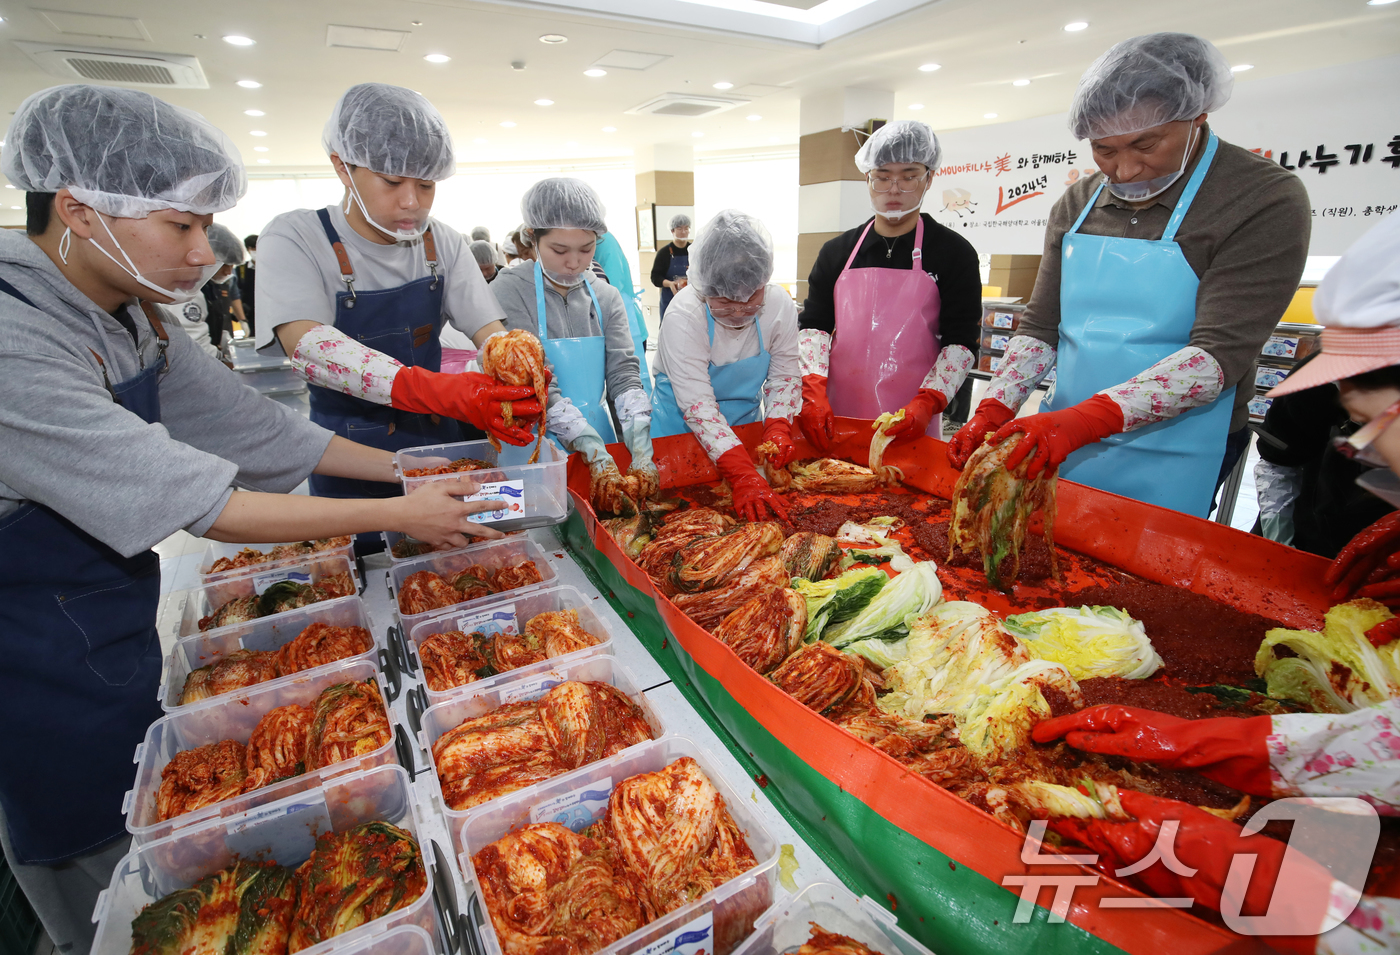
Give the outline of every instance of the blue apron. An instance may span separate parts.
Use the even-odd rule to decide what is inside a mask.
[[[723,365],[709,364],[709,376],[719,409],[731,427],[758,421],[762,418],[761,392],[768,375],[771,355],[764,345],[762,329],[757,315],[754,320],[759,339],[759,354]],[[685,421],[667,374],[659,373],[656,378],[653,402],[651,438],[690,433],[691,429]],[[714,321],[707,304],[706,309],[709,340],[713,347]]]
[[[686,277],[688,270],[688,262],[689,246],[686,250],[678,251],[672,245],[672,253],[667,272],[665,278],[673,281]],[[660,304],[660,318],[663,320],[667,308],[675,294],[670,288],[663,287],[661,291]]]
[[[603,398],[605,384],[606,352],[604,335],[554,339],[548,338],[547,315],[542,267],[537,260],[534,264],[534,274],[539,338],[543,344],[545,356],[552,368],[554,379],[563,397],[568,398],[606,443],[614,443],[616,439],[610,412]],[[591,284],[585,279],[583,283],[593,303],[593,310],[601,328],[604,315]]]
[[[1067,408],[1132,377],[1188,345],[1196,317],[1197,278],[1174,238],[1210,166],[1219,143],[1214,132],[1159,241],[1082,234],[1079,229],[1103,188],[1102,183],[1063,240],[1057,380],[1049,410]],[[1232,416],[1235,389],[1231,387],[1209,404],[1128,433],[1114,435],[1072,453],[1060,468],[1061,477],[1120,495],[1201,517],[1208,516]]]
[[[336,293],[335,327],[342,333],[407,365],[439,372],[441,365],[440,335],[445,279],[437,275],[435,247],[430,228],[424,235],[424,247],[431,275],[394,288],[370,291],[354,290],[354,273],[343,245],[325,208],[316,212],[328,239],[335,249],[346,291]],[[401,411],[323,387],[310,384],[310,420],[347,439],[382,450],[395,451],[411,447],[453,442],[463,439],[460,423],[450,418]],[[403,489],[395,484],[312,474],[309,483],[313,495],[336,498],[383,498],[401,495]]]
[[[639,363],[639,373],[643,388],[649,399],[652,391],[652,384],[646,357],[646,344],[648,333],[638,294],[633,286],[630,267],[617,239],[609,231],[598,240],[594,258],[603,268],[611,283],[622,295],[628,316],[629,326],[635,354]]]
[[[159,559],[153,550],[125,558],[49,507],[29,501],[0,522],[0,712],[0,798],[14,851],[25,864],[51,865],[94,852],[125,834],[122,802],[135,777],[131,757],[150,724],[163,715],[157,697],[162,661],[156,622],[160,585]],[[114,384],[107,380],[107,363],[94,351],[112,399],[149,425],[160,422],[158,376],[165,366],[166,332],[149,310],[147,316],[160,340],[160,358],[128,380]],[[34,306],[2,279],[0,291]],[[107,332],[94,320],[105,341]]]

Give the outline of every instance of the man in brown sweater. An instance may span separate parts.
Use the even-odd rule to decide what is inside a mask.
[[[1296,176],[1268,159],[1218,139],[1206,122],[1208,113],[1226,104],[1234,82],[1226,60],[1213,45],[1195,36],[1166,33],[1128,39],[1106,52],[1082,77],[1069,118],[1075,136],[1089,139],[1101,174],[1076,182],[1054,206],[1046,232],[1044,256],[1030,302],[1001,369],[976,413],[949,445],[950,460],[960,468],[990,430],[999,441],[1018,431],[1025,434],[1009,465],[1030,457],[1032,472],[1060,465],[1065,478],[1205,517],[1217,485],[1245,448],[1255,359],[1294,294],[1306,260],[1312,212],[1306,190]],[[1057,361],[1060,369],[1048,412],[1013,421],[1016,410]]]

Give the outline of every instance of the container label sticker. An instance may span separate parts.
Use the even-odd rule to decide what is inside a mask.
[[[273,585],[285,581],[289,581],[308,585],[312,583],[310,572],[297,570],[278,570],[255,575],[253,581],[256,594],[260,596]]]
[[[1015,317],[1012,313],[1004,312],[992,312],[992,327],[1002,329],[1010,329],[1015,327]]]
[[[488,637],[503,635],[514,635],[519,633],[518,623],[514,604],[507,604],[458,616],[455,628],[465,633],[479,632]]]
[[[532,807],[530,817],[532,823],[556,822],[567,827],[577,834],[603,816],[613,789],[613,781],[610,776],[591,782],[580,788],[558,795]]]
[[[505,689],[501,692],[500,699],[502,705],[523,700],[533,700],[539,698],[543,693],[565,682],[564,676],[552,670],[546,673]]]
[[[713,909],[678,928],[675,932],[640,949],[635,955],[706,955],[714,952],[713,935]]]
[[[226,826],[226,834],[231,835],[236,835],[255,828],[274,819],[309,810],[325,811],[324,797],[315,802],[295,803],[249,813],[246,817],[235,823],[231,823]]]
[[[999,350],[1003,351],[1008,347],[1009,341],[1009,336],[999,334],[995,334],[990,337],[990,347],[995,350]]]
[[[489,482],[481,484],[478,493],[465,497],[464,501],[499,501],[501,506],[493,510],[487,511],[467,516],[469,521],[484,524],[525,517],[524,492],[524,480],[512,480],[501,482]]]
[[[1287,369],[1259,365],[1256,372],[1256,386],[1262,388],[1272,388],[1282,383],[1289,373]]]
[[[1267,356],[1292,358],[1297,357],[1300,339],[1287,337],[1276,336],[1270,338],[1266,343],[1262,351],[1263,355]]]

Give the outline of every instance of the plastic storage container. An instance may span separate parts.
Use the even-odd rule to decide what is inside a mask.
[[[533,561],[542,578],[538,583],[437,609],[418,614],[398,613],[406,633],[419,622],[430,617],[472,607],[510,595],[551,586],[557,579],[557,574],[541,548],[527,537],[514,537],[483,543],[452,551],[437,553],[393,563],[389,571],[396,611],[403,582],[414,573],[430,571],[447,579],[474,564],[479,564],[493,572],[507,566],[514,566],[524,561]]]
[[[290,394],[308,391],[307,383],[290,368],[271,368],[267,369],[240,369],[241,383],[253,388],[261,394],[266,396]]]
[[[534,442],[524,448],[504,445],[499,452],[486,440],[404,449],[395,454],[395,467],[406,493],[412,493],[418,486],[436,481],[465,477],[480,482],[520,481],[523,485],[524,516],[495,522],[488,525],[506,532],[560,523],[568,517],[569,499],[566,486],[566,454],[547,439],[540,445],[538,463],[526,464],[534,449]],[[402,476],[405,470],[435,466],[461,458],[479,459],[494,466],[490,470],[415,477]]]
[[[438,739],[468,719],[482,716],[507,703],[537,699],[552,687],[569,680],[607,683],[617,688],[638,704],[651,730],[654,740],[666,735],[664,725],[628,672],[611,654],[577,659],[567,663],[554,663],[547,669],[520,677],[516,671],[459,688],[444,701],[431,707],[423,714],[419,742],[428,755],[429,775],[440,799],[442,792],[436,761],[431,753]],[[456,852],[462,852],[461,825],[466,816],[478,806],[467,810],[453,810],[442,800],[446,821]]]
[[[188,675],[193,670],[211,663],[238,649],[277,650],[300,634],[306,627],[318,622],[341,627],[363,627],[370,630],[372,642],[370,650],[327,666],[358,660],[376,663],[381,662],[380,640],[374,632],[362,601],[357,597],[345,597],[177,640],[167,661],[159,696],[164,711],[172,712],[180,708],[179,699]],[[317,672],[323,668],[314,668],[266,682],[257,686],[279,683]],[[246,695],[253,687],[245,687],[235,693]],[[207,701],[199,701],[188,706],[200,706]],[[227,698],[231,694],[211,699]]]
[[[201,584],[205,589],[211,603],[217,606],[247,591],[242,587],[225,588],[216,586],[235,579],[277,571],[300,564],[328,559],[335,565],[333,558],[342,557],[350,561],[352,574],[358,583],[358,573],[355,567],[353,552],[353,537],[349,537],[345,546],[306,555],[297,555],[217,572],[211,570],[216,561],[222,558],[233,558],[246,549],[253,549],[265,554],[287,542],[248,544],[212,542],[206,547],[199,569]]]
[[[132,759],[137,765],[136,779],[123,804],[127,827],[137,845],[163,838],[172,832],[216,817],[227,820],[284,797],[320,786],[324,780],[349,772],[394,762],[394,738],[375,750],[164,821],[157,820],[156,797],[164,767],[179,752],[229,739],[245,744],[261,718],[275,708],[294,703],[310,708],[322,690],[340,683],[374,680],[378,685],[388,713],[389,703],[386,682],[373,664],[359,660],[332,664],[248,688],[240,692],[187,706],[152,723]]]
[[[92,955],[128,955],[131,948],[131,920],[144,906],[232,864],[235,857],[269,859],[294,869],[311,855],[317,835],[328,831],[343,832],[368,821],[385,821],[409,832],[420,845],[428,882],[422,894],[408,905],[302,952],[318,955],[403,925],[416,925],[436,940],[437,929],[432,900],[434,852],[418,817],[408,774],[399,766],[383,766],[331,779],[322,789],[300,793],[267,805],[257,813],[235,821],[215,820],[138,847],[117,863],[109,888],[100,894],[93,917],[98,923]]]
[[[335,949],[336,955],[436,955],[432,937],[415,925],[402,925],[380,934],[354,940],[347,944]]]
[[[859,898],[843,886],[821,882],[806,886],[796,894],[780,901],[761,916],[755,924],[753,934],[736,949],[734,955],[775,955],[794,951],[809,940],[812,922],[827,931],[855,939],[881,955],[934,955],[931,951],[898,927],[896,916],[868,896]]]
[[[741,798],[720,775],[707,752],[688,739],[674,736],[640,745],[606,760],[470,810],[461,828],[463,851],[459,859],[466,882],[481,897],[480,884],[471,860],[474,854],[497,839],[532,822],[565,821],[576,831],[602,818],[607,810],[601,793],[611,793],[617,783],[638,774],[658,771],[683,756],[693,757],[718,790],[758,862],[752,869],[700,897],[693,903],[665,915],[603,949],[594,955],[630,955],[643,949],[670,951],[678,946],[679,936],[709,931],[683,950],[692,953],[697,946],[716,955],[728,955],[750,934],[754,921],[772,904],[777,874],[778,843],[763,826],[746,796]],[[480,938],[485,955],[502,955],[501,943],[482,904]],[[534,814],[535,807],[572,795],[597,798],[577,803],[566,813]]]
[[[469,632],[482,629],[479,618],[503,613],[507,622],[513,617],[516,630],[521,633],[530,619],[541,613],[573,609],[577,611],[580,625],[601,641],[598,645],[586,648],[490,677],[489,681],[509,681],[548,670],[580,658],[610,652],[613,638],[611,632],[592,608],[592,600],[570,585],[542,590],[521,590],[463,605],[457,610],[426,616],[406,631],[420,670],[422,660],[416,649],[431,635],[453,630]],[[468,688],[481,688],[487,681],[478,681],[443,691],[435,691],[428,687],[425,675],[423,688],[431,705],[459,696]]]
[[[234,339],[231,347],[226,350],[234,370],[240,372],[252,372],[284,369],[290,371],[292,367],[291,359],[281,354],[262,354],[257,351],[253,339]]]
[[[345,572],[358,587],[356,572],[349,558],[343,555],[318,556],[254,574],[229,578],[192,591],[187,599],[178,634],[182,637],[200,634],[199,621],[231,600],[261,593],[278,581],[293,578],[313,583]],[[216,628],[202,633],[209,634],[225,628]]]

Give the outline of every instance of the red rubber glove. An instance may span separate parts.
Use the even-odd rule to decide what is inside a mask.
[[[939,414],[947,407],[948,399],[941,392],[927,388],[919,390],[915,397],[903,408],[905,418],[886,429],[886,435],[891,436],[896,440],[925,434],[933,417]]]
[[[988,433],[996,431],[1015,417],[1015,412],[996,399],[986,397],[979,404],[973,416],[953,437],[948,444],[948,460],[953,467],[961,471],[971,456],[986,440]]]
[[[1002,426],[990,440],[996,445],[1015,433],[1021,432],[1026,436],[1007,458],[1005,466],[1009,472],[1029,456],[1026,476],[1033,479],[1043,471],[1056,468],[1073,452],[1110,435],[1122,432],[1124,425],[1122,412],[1118,405],[1105,395],[1098,394],[1062,411],[1046,412],[1016,419]]]
[[[467,422],[506,443],[522,447],[536,439],[528,430],[517,426],[506,428],[500,403],[511,401],[513,418],[539,417],[542,409],[531,386],[503,386],[493,378],[481,373],[444,374],[417,367],[402,367],[395,375],[391,389],[391,406],[396,409],[423,414],[436,414]]]
[[[782,468],[796,457],[796,450],[793,443],[790,424],[787,420],[780,418],[765,419],[765,428],[760,443],[771,442],[778,449],[776,453],[767,455],[769,462],[773,468]]]
[[[1241,911],[1245,915],[1261,914],[1267,909],[1276,888],[1295,904],[1287,906],[1300,921],[1315,912],[1317,925],[1321,927],[1333,879],[1325,868],[1295,853],[1295,864],[1289,867],[1288,878],[1278,879],[1285,857],[1286,843],[1262,834],[1244,836],[1240,825],[1184,803],[1128,790],[1119,790],[1120,803],[1135,821],[1118,822],[1093,819],[1051,819],[1046,828],[1099,853],[1098,869],[1118,879],[1117,872],[1147,857],[1155,847],[1164,822],[1178,819],[1178,829],[1171,843],[1179,870],[1195,869],[1190,876],[1171,871],[1161,858],[1135,876],[1153,893],[1162,898],[1188,897],[1219,912],[1231,861],[1237,853],[1257,855]],[[1279,909],[1281,900],[1273,900],[1274,909]]]
[[[1271,796],[1270,767],[1266,741],[1272,730],[1271,718],[1267,715],[1250,718],[1219,718],[1188,720],[1150,710],[1113,704],[1097,706],[1038,723],[1031,734],[1036,742],[1044,743],[1063,736],[1072,747],[1106,755],[1117,755],[1174,769],[1188,769],[1253,796]]]
[[[1400,511],[1392,511],[1359,533],[1343,548],[1325,574],[1324,582],[1335,587],[1332,594],[1334,602],[1344,601],[1353,596],[1370,597],[1387,603],[1400,597],[1400,580],[1396,577],[1400,569]]]
[[[798,416],[798,420],[807,439],[818,451],[824,454],[828,453],[834,441],[834,415],[827,397],[827,377],[818,375],[804,375],[802,379],[802,406]]]
[[[788,521],[788,514],[785,504],[758,472],[744,446],[737,446],[722,454],[715,463],[732,488],[734,509],[741,518],[752,522],[769,520],[769,510],[781,520]]]

